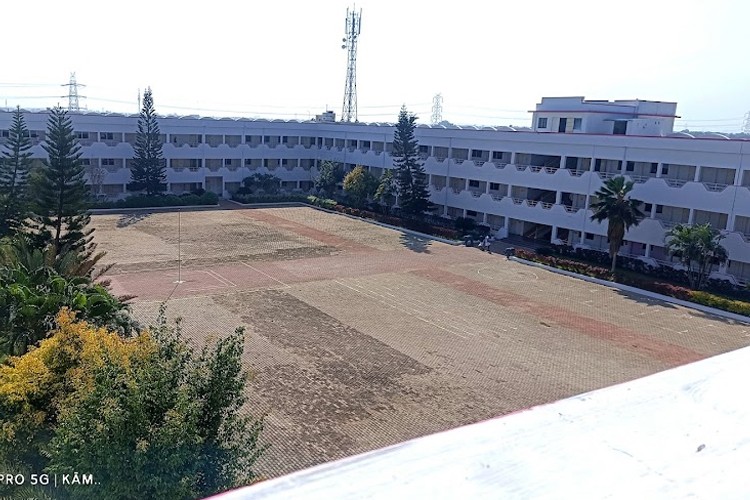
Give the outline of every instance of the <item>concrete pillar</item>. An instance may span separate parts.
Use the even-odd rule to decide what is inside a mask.
[[[516,152],[514,151],[515,152],[511,152],[511,159],[510,163],[513,164],[517,163],[516,162]]]
[[[556,205],[560,205],[562,202],[562,192],[560,191],[556,191],[556,196],[555,203]]]
[[[694,182],[700,182],[701,165],[697,165],[696,168],[694,178]]]
[[[688,224],[690,225],[694,224],[695,213],[695,209],[691,208],[690,210],[689,208],[689,217]]]
[[[725,229],[728,231],[733,231],[735,226],[736,216],[736,215],[733,211],[729,213],[727,220],[727,224]]]
[[[646,258],[650,258],[651,248],[651,244],[646,244],[645,249],[645,256]]]
[[[484,211],[482,219],[482,223],[485,224],[487,223],[487,213],[485,212]]]
[[[656,204],[652,204],[651,212],[649,217],[653,219],[655,218],[656,214]]]
[[[511,197],[512,191],[512,186],[513,185],[509,184],[507,186],[507,191],[505,196],[507,197]]]
[[[301,189],[301,181],[297,181],[296,183],[296,187],[297,189]]]
[[[662,177],[663,173],[662,174],[663,166],[664,164],[661,162],[659,162],[657,167],[657,171],[656,176],[658,178]]]
[[[560,168],[563,169],[565,168],[566,164],[566,156],[562,155],[561,157],[560,164]]]
[[[734,185],[736,186],[740,186],[742,181],[742,172],[741,168],[738,167],[736,171],[735,176]]]
[[[490,182],[486,182],[484,193],[487,194],[489,194]]]
[[[552,228],[551,237],[551,241],[553,242],[558,239],[558,227],[553,225]]]

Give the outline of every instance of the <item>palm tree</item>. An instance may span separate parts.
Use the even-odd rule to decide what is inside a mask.
[[[617,254],[623,244],[625,233],[632,227],[638,225],[644,214],[640,209],[641,201],[630,198],[629,194],[633,187],[633,181],[627,181],[622,175],[607,180],[602,188],[595,193],[598,200],[590,205],[594,212],[591,217],[592,221],[602,222],[606,219],[608,224],[607,234],[609,242],[609,253],[612,258],[611,272],[615,273]]]
[[[728,260],[727,250],[719,243],[723,237],[720,232],[712,228],[709,222],[704,224],[691,226],[685,225],[677,225],[667,234],[666,245],[668,251],[672,256],[676,256],[685,267],[688,275],[689,282],[692,288],[697,289],[701,288],[710,272],[711,266],[722,264]]]

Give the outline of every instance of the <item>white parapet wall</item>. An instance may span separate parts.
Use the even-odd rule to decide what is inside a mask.
[[[255,499],[409,498],[584,499],[654,499],[658,498],[745,499],[750,491],[750,476],[747,472],[750,456],[750,399],[744,395],[744,382],[750,378],[750,347],[639,379],[514,414],[399,444],[391,447],[326,464],[215,497],[224,500]]]

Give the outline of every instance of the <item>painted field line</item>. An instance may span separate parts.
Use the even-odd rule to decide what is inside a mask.
[[[459,338],[466,340],[467,338],[460,334],[452,331],[446,328],[409,311],[404,310],[399,307],[382,300],[378,300],[383,304],[426,323],[431,325]],[[333,282],[372,299],[373,298],[378,299],[364,292],[337,280],[333,280]]]
[[[234,287],[238,286],[233,282],[227,278],[215,271],[211,270],[206,270],[205,272],[209,273],[209,274],[218,279],[224,283],[228,286]]]
[[[371,288],[367,288],[362,285],[357,283],[356,285],[374,295],[384,298],[387,296],[391,297],[393,301],[402,304],[407,305],[419,315],[432,317],[447,316],[449,320],[443,318],[442,322],[447,325],[452,329],[473,337],[475,337],[481,333],[481,329],[472,327],[473,323],[463,317],[454,316],[450,314],[444,314],[430,303],[414,298],[412,293],[409,298],[400,297],[388,292],[383,292],[379,293],[375,290]],[[456,325],[455,320],[465,323],[467,325]],[[415,303],[424,308],[421,310],[414,307]],[[389,289],[381,285],[381,288]],[[410,290],[406,288],[407,292]]]
[[[279,280],[260,270],[250,265],[243,261],[240,261],[240,265],[241,264],[245,266],[258,273],[262,274],[276,282],[280,284],[287,289],[291,288],[291,286]]]
[[[214,293],[194,294],[176,297],[170,297],[162,300],[156,299],[150,299],[134,300],[133,303],[162,303],[166,301],[170,301],[190,299],[201,298],[210,298],[218,296],[231,296],[246,293],[253,293],[267,291],[284,291],[290,288],[288,285],[284,287],[270,287],[266,288],[242,289],[221,293]],[[226,289],[226,287],[217,287],[217,291],[219,289]],[[196,291],[207,291],[205,289]]]

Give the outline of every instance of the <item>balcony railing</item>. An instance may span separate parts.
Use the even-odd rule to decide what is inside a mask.
[[[493,200],[498,201],[500,201],[506,196],[498,193],[490,193]]]
[[[554,205],[554,203],[542,202],[540,202],[543,209],[547,209],[547,210],[551,209]]]
[[[541,171],[544,167],[535,165],[530,165],[529,168],[531,171],[537,173]]]
[[[482,193],[483,195],[484,193],[480,191],[470,190],[472,197],[478,198],[481,197]]]
[[[518,198],[513,197],[512,200],[514,204],[519,205],[523,204],[525,200],[526,199]]]
[[[529,166],[530,165],[526,165],[516,164],[515,166],[516,170],[521,171],[525,171]]]
[[[463,188],[455,187],[451,187],[451,191],[455,194],[459,194],[464,190]]]
[[[583,175],[584,173],[588,171],[589,170],[581,170],[563,169],[565,170],[572,176],[579,177]]]
[[[563,205],[563,208],[569,213],[576,213],[584,207],[580,207],[569,205]]]
[[[706,188],[707,190],[716,192],[720,192],[727,188],[729,184],[715,183],[711,183],[703,182],[703,184]]]
[[[466,160],[464,159],[456,158],[452,158],[455,164],[459,165],[463,163]]]
[[[678,179],[664,178],[665,182],[671,187],[679,188],[686,184],[689,181],[682,179]]]
[[[506,167],[509,163],[505,162],[500,162],[493,160],[493,164],[494,164],[496,168],[501,169]]]
[[[533,207],[535,207],[539,202],[540,204],[539,200],[532,200],[528,199],[526,200],[525,200],[528,206]]]
[[[668,230],[673,228],[677,226],[678,225],[683,225],[687,224],[687,221],[666,221],[658,218],[654,220],[656,220],[666,229]]]
[[[597,172],[598,176],[603,180],[610,179],[618,176],[621,175],[619,172]]]
[[[656,178],[654,176],[644,175],[632,174],[628,174],[632,181],[636,183],[643,183],[647,182],[647,181],[652,178]]]
[[[544,167],[544,172],[548,174],[555,174],[559,169],[559,167],[551,167],[547,166],[549,167]]]

